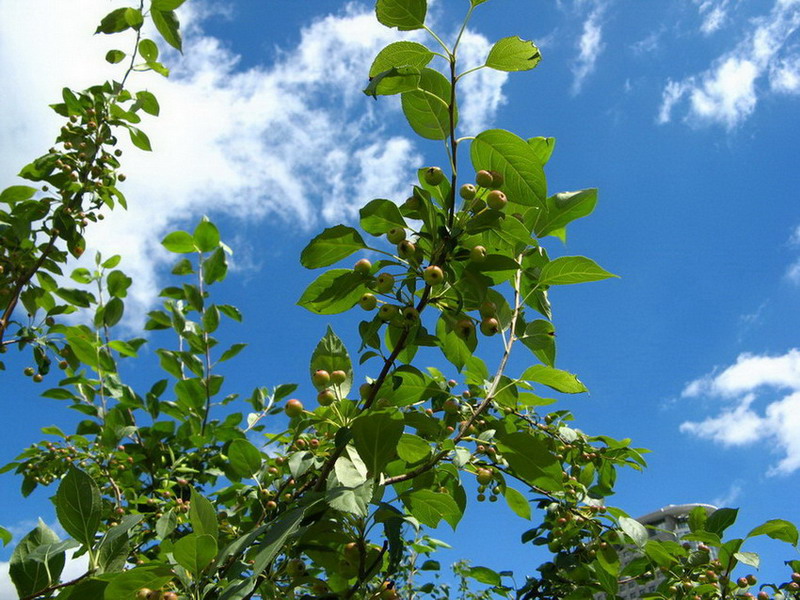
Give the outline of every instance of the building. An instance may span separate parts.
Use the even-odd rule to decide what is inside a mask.
[[[697,507],[703,507],[709,515],[718,508],[708,504],[694,504],[668,505],[636,519],[641,523],[646,526],[651,537],[655,539],[670,540],[678,540],[690,532],[688,520],[690,512]],[[635,582],[629,582],[620,586],[619,595],[623,600],[638,600],[646,593],[654,591],[664,579],[658,574],[653,580],[641,585]],[[633,550],[621,552],[621,559],[623,563],[632,559],[635,555]],[[716,549],[712,549],[712,558],[716,558]],[[697,547],[697,542],[689,542],[693,547]]]

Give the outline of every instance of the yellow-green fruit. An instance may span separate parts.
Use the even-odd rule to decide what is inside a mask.
[[[359,300],[359,305],[362,309],[366,311],[370,311],[374,310],[377,306],[377,298],[373,294],[369,293],[364,293]]]
[[[395,280],[394,276],[388,273],[382,273],[377,276],[375,286],[375,290],[380,293],[387,293],[391,291],[394,286]]]
[[[404,228],[400,227],[396,227],[389,230],[386,235],[388,241],[393,244],[398,244],[406,239],[406,232]]]
[[[479,484],[483,485],[487,485],[491,482],[493,478],[493,474],[491,470],[482,468],[477,470],[476,474],[476,478]]]
[[[503,176],[499,173],[495,171],[490,171],[490,175],[492,176],[492,182],[491,187],[494,189],[498,189],[503,186],[504,180]]]
[[[487,336],[492,336],[496,334],[500,331],[499,323],[496,318],[490,317],[482,320],[480,326],[481,333]]]
[[[393,319],[398,313],[398,307],[394,305],[385,304],[381,306],[378,312],[378,315],[381,320],[387,322]]]
[[[330,593],[330,589],[327,583],[321,580],[313,583],[311,587],[311,592],[316,596],[322,596],[326,595]]]
[[[424,179],[427,184],[433,186],[437,186],[443,181],[445,177],[443,172],[441,168],[437,167],[430,167],[425,170],[424,175]]]
[[[331,373],[331,382],[336,385],[340,385],[346,381],[347,375],[345,371],[341,370],[336,370]]]
[[[504,209],[507,203],[507,198],[504,193],[498,190],[492,190],[487,196],[486,201],[489,207],[493,209],[499,211]]]
[[[289,561],[286,566],[286,571],[289,576],[294,579],[304,576],[306,573],[306,566],[303,560],[296,558]]]
[[[443,408],[444,412],[451,415],[458,414],[460,410],[460,406],[457,400],[450,398],[443,403]]]
[[[465,200],[471,200],[475,198],[477,191],[476,187],[471,184],[465,184],[460,187],[459,193],[460,197]]]
[[[464,318],[460,320],[455,324],[454,331],[456,335],[463,339],[467,339],[473,334],[475,330],[475,326],[473,322],[469,319]]]
[[[495,303],[489,301],[485,301],[480,305],[479,310],[481,317],[486,318],[492,317],[496,316],[497,311],[497,307]]]
[[[370,272],[372,267],[371,262],[367,259],[361,259],[355,263],[354,267],[354,271],[361,274],[368,275]]]
[[[399,256],[404,259],[414,259],[416,254],[416,245],[408,240],[404,240],[398,244],[397,248]]]
[[[357,563],[360,559],[360,553],[359,546],[357,542],[351,542],[346,544],[343,551],[343,555],[344,559],[349,561],[353,563]]]
[[[326,389],[319,392],[317,399],[319,405],[324,406],[328,406],[332,404],[336,399],[336,395],[334,391],[330,389]]]
[[[485,247],[480,245],[477,245],[471,249],[470,254],[470,261],[477,263],[481,263],[485,261],[487,255],[487,251]]]
[[[368,383],[365,383],[360,386],[359,391],[361,398],[365,399],[368,398],[372,391],[372,385]]]
[[[346,559],[342,559],[339,563],[338,567],[338,574],[346,579],[350,579],[358,576],[358,562],[350,561]]]
[[[325,387],[330,383],[331,379],[329,372],[325,370],[320,369],[315,371],[312,375],[312,383],[317,387]]]
[[[492,175],[489,171],[485,170],[481,170],[476,173],[476,182],[478,186],[485,188],[490,188],[493,183],[493,179]]]
[[[402,314],[404,322],[411,324],[416,323],[419,319],[419,313],[416,308],[412,306],[404,307]]]
[[[426,283],[430,285],[436,285],[441,284],[444,280],[444,274],[440,266],[434,265],[430,265],[424,269],[423,274],[423,278]]]
[[[299,416],[303,413],[303,405],[301,401],[297,399],[291,399],[287,401],[284,410],[285,414],[291,418]]]
[[[150,588],[140,588],[136,593],[136,600],[150,600],[151,596],[153,592]]]

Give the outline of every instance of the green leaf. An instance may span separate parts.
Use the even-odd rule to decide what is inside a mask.
[[[94,542],[94,535],[98,531],[103,510],[99,488],[92,477],[83,471],[71,466],[59,485],[55,498],[56,513],[59,522],[67,533],[87,547],[91,547]]]
[[[574,192],[563,192],[547,198],[545,211],[539,215],[534,226],[535,231],[537,236],[542,237],[553,234],[561,230],[574,220],[587,216],[593,212],[597,202],[597,189],[587,189]]]
[[[619,519],[619,523],[622,530],[630,537],[634,544],[643,549],[649,538],[649,536],[646,528],[638,521],[629,517],[621,516]]]
[[[102,313],[103,323],[106,327],[112,327],[120,321],[124,313],[124,305],[123,301],[116,297],[112,297],[105,306]]]
[[[40,519],[37,527],[23,537],[14,550],[9,562],[9,575],[17,590],[19,597],[25,597],[41,590],[58,581],[65,563],[65,552],[42,556],[41,553],[33,554],[40,548],[46,548],[59,542],[58,536]]]
[[[87,291],[69,288],[60,288],[55,291],[55,294],[72,305],[83,308],[88,308],[96,301],[93,295]]]
[[[766,522],[750,531],[747,535],[747,538],[762,535],[766,535],[771,538],[783,541],[791,544],[794,546],[798,546],[798,529],[794,524],[788,521],[779,519],[773,519]]]
[[[555,335],[555,330],[551,322],[539,319],[527,324],[523,335],[518,339],[527,347],[546,365],[550,367],[554,367],[556,354]]]
[[[350,269],[334,269],[328,271],[320,276],[310,284],[298,301],[298,305],[318,314],[334,314],[343,312],[352,308],[363,294],[368,291],[364,277]]]
[[[181,254],[197,252],[198,249],[195,245],[194,237],[186,231],[174,231],[166,236],[161,243],[168,251]]]
[[[370,480],[352,488],[342,486],[329,489],[326,493],[326,502],[334,509],[361,517],[366,517],[368,514],[368,507],[373,494],[373,482]]]
[[[126,14],[129,9],[127,8],[118,8],[107,14],[101,21],[95,32],[96,33],[112,34],[120,32],[130,28],[130,24],[126,18]]]
[[[431,447],[429,442],[416,435],[404,432],[401,436],[397,445],[397,453],[400,458],[410,464],[416,463],[426,459],[431,455]]]
[[[738,509],[726,508],[719,508],[709,515],[705,524],[705,531],[713,533],[722,536],[723,532],[734,523],[738,514]]]
[[[504,178],[503,190],[508,197],[509,201],[523,205],[544,208],[546,195],[546,181],[541,162],[536,153],[525,140],[505,130],[494,129],[482,132],[471,143],[471,158],[475,170],[489,170],[499,172]]]
[[[426,489],[412,491],[403,496],[403,500],[411,513],[419,522],[433,528],[437,527],[442,518],[455,530],[463,514],[457,503],[449,494],[436,492]]]
[[[354,419],[350,427],[353,438],[353,444],[373,477],[378,477],[383,471],[385,465],[397,455],[397,445],[405,428],[403,416],[399,410],[367,413]]]
[[[103,573],[123,571],[130,552],[129,536],[128,531],[142,520],[143,515],[125,515],[120,523],[107,531],[98,545],[97,550],[98,561]]]
[[[521,379],[540,383],[560,392],[572,394],[579,393],[588,392],[588,388],[573,374],[557,369],[543,365],[532,365],[522,374]]]
[[[151,17],[157,29],[167,43],[182,53],[182,41],[179,29],[179,22],[175,13],[171,10],[165,10],[151,9]]]
[[[151,5],[153,9],[164,11],[171,11],[176,9],[180,7],[187,0],[152,0]]]
[[[506,486],[504,492],[504,496],[509,507],[520,517],[530,520],[531,516],[531,509],[530,504],[523,494],[513,488]]]
[[[1,540],[4,547],[13,540],[13,536],[10,531],[3,527],[0,527],[0,542]]]
[[[691,510],[689,514],[688,521],[691,533],[703,531],[704,532],[708,514],[704,506],[697,506]]]
[[[228,451],[228,457],[230,465],[236,474],[242,477],[253,478],[261,468],[262,458],[260,451],[251,443],[244,439],[236,439],[231,442]]]
[[[155,96],[151,92],[145,91],[140,91],[136,93],[137,103],[142,109],[146,113],[154,116],[158,116],[160,112],[160,106]],[[142,41],[148,41],[147,39]]]
[[[133,280],[120,270],[114,270],[106,277],[106,282],[109,294],[113,297],[122,298],[126,297],[128,288],[131,286]]]
[[[174,511],[170,509],[163,514],[156,522],[155,528],[156,534],[158,539],[163,540],[167,538],[175,529],[177,526],[177,517]]]
[[[111,64],[116,64],[124,60],[126,56],[125,52],[118,50],[111,50],[106,53],[105,60]]]
[[[550,159],[555,148],[556,138],[552,137],[540,137],[529,138],[527,142],[532,149],[543,166],[547,164]]]
[[[339,225],[326,229],[312,240],[302,251],[300,261],[304,267],[310,269],[323,267],[331,265],[349,256],[359,250],[367,248],[361,236],[355,229],[342,225]]]
[[[150,62],[157,61],[159,53],[158,47],[155,42],[149,39],[143,39],[139,42],[138,51],[140,55],[145,61]]]
[[[370,82],[363,91],[366,95],[375,98],[379,95],[393,95],[416,90],[419,88],[420,78],[420,69],[415,67],[392,67],[374,76],[370,77]]]
[[[563,487],[561,483],[562,472],[560,463],[551,453],[545,442],[524,432],[516,432],[499,437],[498,447],[516,475],[528,483],[540,486],[548,490],[559,490]]]
[[[455,327],[461,319],[455,319],[449,318],[444,312],[437,322],[436,329],[436,335],[439,340],[439,344],[442,351],[446,358],[460,371],[471,357],[477,345],[477,338],[474,329],[466,339],[465,339],[455,332]]]
[[[211,502],[192,488],[191,490],[189,518],[194,533],[210,535],[216,541],[218,538],[218,526],[216,509]]]
[[[143,588],[158,589],[173,579],[175,575],[170,568],[162,565],[136,567],[130,570],[115,575],[106,588],[104,594],[104,600],[134,600],[138,591]]]
[[[37,192],[36,188],[20,185],[15,185],[7,188],[0,192],[0,203],[3,203],[12,205],[30,199]]]
[[[493,570],[483,566],[467,567],[463,572],[466,576],[486,585],[498,586],[502,583],[500,574]]]
[[[541,59],[540,51],[534,43],[515,36],[504,38],[495,43],[489,53],[486,63],[488,67],[507,72],[524,71],[535,68],[539,63]]]
[[[148,136],[141,130],[131,125],[125,125],[129,131],[130,138],[133,144],[138,148],[145,151],[152,151],[151,143]]]
[[[379,22],[388,27],[397,29],[403,31],[419,29],[423,27],[427,10],[427,4],[426,0],[377,0],[376,7],[376,14]]]
[[[564,285],[596,281],[618,276],[606,271],[590,259],[580,256],[565,256],[553,260],[542,267],[539,279],[539,285]]]
[[[428,65],[434,56],[433,52],[423,45],[419,43],[410,41],[399,41],[390,44],[381,50],[373,61],[368,74],[371,78],[395,67],[412,67],[420,70]]]
[[[196,577],[200,575],[216,556],[218,550],[216,541],[211,535],[192,533],[181,538],[173,545],[173,555],[176,561]]]
[[[757,569],[760,567],[760,558],[758,554],[753,552],[735,552],[734,556],[738,561],[744,564],[748,565]]]
[[[326,333],[317,345],[312,354],[309,367],[310,376],[320,369],[331,373],[338,370],[346,372],[346,380],[337,386],[341,397],[346,397],[350,390],[353,382],[352,363],[347,349],[342,341],[329,325]],[[318,386],[319,391],[330,386]]]
[[[246,343],[235,343],[221,355],[218,362],[224,362],[238,355],[247,345]]]
[[[401,95],[401,101],[403,112],[412,128],[418,135],[427,139],[442,140],[446,139],[450,133],[450,122],[449,105],[451,97],[451,84],[442,74],[426,67],[420,74],[419,91],[405,92]],[[456,112],[454,124],[458,121]]]
[[[205,217],[197,226],[192,237],[195,247],[202,252],[210,252],[218,248],[220,241],[220,234],[216,226]]]
[[[391,228],[406,228],[406,223],[399,209],[395,203],[384,199],[376,199],[371,201],[359,210],[361,228],[368,233],[377,236],[387,233]]]

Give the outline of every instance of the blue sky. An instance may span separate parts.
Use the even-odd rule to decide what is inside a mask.
[[[556,290],[552,295],[559,345],[558,367],[576,372],[591,390],[590,396],[565,400],[583,431],[633,438],[636,445],[652,449],[648,472],[621,476],[615,502],[636,516],[670,503],[708,502],[740,507],[740,533],[771,517],[800,521],[796,500],[800,479],[800,222],[796,136],[800,128],[800,3],[796,0],[664,0],[660,2],[593,0],[534,2],[490,0],[479,9],[464,46],[464,61],[481,60],[495,39],[514,34],[539,43],[544,59],[534,72],[510,76],[484,71],[466,83],[462,108],[463,135],[501,126],[525,137],[548,135],[559,140],[547,172],[551,192],[598,187],[601,199],[594,215],[572,225],[566,247],[551,239],[552,252],[589,255],[622,279]],[[375,197],[403,200],[416,168],[443,162],[440,145],[414,138],[393,98],[374,101],[361,94],[369,64],[378,50],[399,35],[375,23],[369,3],[243,0],[196,5],[182,14],[187,27],[184,58],[173,56],[174,76],[166,83],[153,74],[137,74],[131,85],[157,93],[163,116],[146,126],[156,151],[149,156],[131,149],[124,161],[131,211],[110,217],[90,241],[107,254],[120,252],[136,283],[128,310],[132,324],[153,306],[158,287],[167,283],[168,259],[157,243],[171,228],[190,227],[203,213],[211,215],[235,251],[233,274],[219,294],[243,308],[248,322],[230,336],[251,344],[228,379],[237,392],[294,380],[310,395],[306,361],[328,322],[353,345],[357,314],[325,320],[293,305],[313,275],[296,261],[306,241],[327,224],[352,221],[360,205]],[[58,125],[46,107],[65,85],[80,87],[116,74],[101,62],[110,40],[90,35],[100,17],[121,2],[39,0],[43,9],[32,12],[14,0],[0,0],[0,79],[18,91],[4,96],[0,122],[0,174],[5,188],[25,161],[46,150]],[[12,361],[0,392],[3,409],[10,415],[0,447],[2,463],[39,437],[40,426],[71,422],[65,406],[36,397],[40,390],[19,374],[25,364]],[[480,509],[457,539],[469,545],[465,555],[500,569],[510,564],[520,573],[535,560],[515,546],[525,524],[509,513],[487,524]],[[52,521],[46,492],[20,503],[17,479],[3,474],[0,484],[4,526],[25,529],[39,514]],[[433,28],[448,37],[467,0],[436,0],[429,13]],[[789,548],[753,545],[766,551],[764,572],[777,574]],[[154,375],[131,369],[130,376],[148,386]],[[485,545],[496,530],[500,536],[488,557]]]

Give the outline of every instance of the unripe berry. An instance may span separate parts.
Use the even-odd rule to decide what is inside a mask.
[[[504,177],[499,173],[495,171],[491,171],[489,172],[492,177],[492,182],[491,186],[493,189],[497,189],[501,188],[504,182]]]
[[[481,333],[487,336],[492,336],[496,334],[500,331],[499,323],[496,318],[490,317],[481,321],[480,327]]]
[[[152,594],[152,590],[148,588],[141,588],[136,592],[136,596],[137,600],[149,600]]]
[[[442,407],[445,413],[453,415],[460,413],[460,404],[454,398],[450,398],[444,402]]]
[[[437,186],[443,181],[445,177],[443,172],[441,168],[437,167],[430,167],[425,170],[424,175],[424,179],[427,184],[433,186]]]
[[[432,286],[440,284],[444,281],[444,274],[440,266],[434,265],[430,265],[424,269],[423,274],[423,279],[427,284]]]
[[[419,313],[416,308],[412,306],[408,306],[403,309],[402,315],[405,322],[411,324],[416,323],[419,319]]]
[[[397,315],[398,311],[398,307],[394,305],[386,304],[381,306],[378,312],[378,316],[382,321],[387,322],[393,319]]]
[[[306,572],[306,566],[304,562],[300,559],[295,558],[289,561],[286,566],[286,571],[289,576],[294,579],[304,576]]]
[[[26,367],[23,372],[25,376],[31,377],[35,374],[35,370],[31,367]]]
[[[479,484],[483,485],[487,485],[491,482],[493,478],[493,474],[491,470],[483,468],[479,468],[476,473],[476,478]]]
[[[471,184],[465,184],[460,187],[459,193],[461,198],[468,201],[472,200],[476,197],[477,190],[475,186]]]
[[[507,198],[504,193],[498,190],[492,190],[487,196],[486,201],[489,207],[493,209],[499,211],[504,209],[507,203]]]
[[[301,401],[297,399],[291,399],[287,401],[284,410],[285,414],[291,418],[300,416],[303,412],[304,407]]]
[[[480,245],[477,245],[471,249],[470,254],[470,261],[476,263],[481,263],[485,261],[487,255],[487,251],[485,247]]]
[[[319,392],[317,399],[318,403],[322,406],[328,406],[332,404],[336,399],[336,395],[334,391],[330,389],[326,389]]]
[[[398,244],[406,239],[406,232],[404,228],[400,227],[394,227],[387,232],[386,236],[388,241],[392,244]]]
[[[414,259],[416,255],[416,245],[408,240],[404,240],[398,244],[397,248],[399,257],[407,260]]]
[[[377,298],[373,294],[369,293],[364,293],[359,300],[359,305],[363,310],[367,311],[371,311],[375,309],[377,305]]]
[[[496,304],[490,301],[486,301],[481,304],[479,308],[479,312],[482,318],[486,318],[495,317],[497,312],[497,308]]]
[[[375,290],[380,293],[387,293],[391,291],[394,286],[395,280],[394,276],[388,273],[382,273],[377,276],[375,286]]]
[[[354,271],[359,274],[368,275],[370,272],[372,267],[371,262],[367,259],[359,259],[354,266]]]
[[[492,175],[489,171],[485,170],[481,170],[476,173],[476,177],[475,179],[478,186],[485,188],[490,188],[493,183],[493,179]]]
[[[473,322],[469,319],[465,318],[460,320],[455,324],[454,331],[459,338],[465,339],[469,338],[473,334],[475,330],[475,326]]]
[[[331,373],[331,382],[336,385],[339,385],[345,382],[347,378],[346,372],[341,370],[336,370]]]
[[[331,380],[331,376],[329,372],[322,369],[320,369],[315,371],[312,375],[311,379],[315,387],[324,387],[328,385]]]

